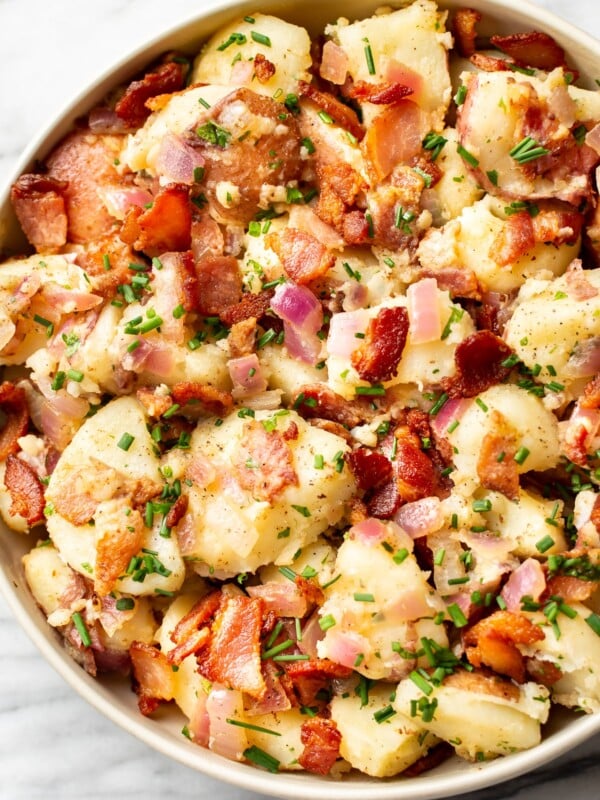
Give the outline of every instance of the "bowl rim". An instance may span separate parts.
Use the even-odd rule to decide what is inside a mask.
[[[229,761],[184,739],[176,739],[155,722],[111,700],[110,691],[102,682],[92,678],[70,657],[42,615],[30,613],[36,608],[32,598],[22,596],[28,589],[18,585],[7,564],[0,558],[0,590],[16,620],[45,659],[78,695],[109,720],[150,747],[175,761],[210,777],[244,789],[276,797],[305,800],[317,791],[329,800],[432,800],[480,789],[506,781],[533,770],[564,754],[600,731],[600,712],[576,718],[532,749],[480,764],[460,763],[460,770],[446,774],[427,773],[419,778],[376,779],[362,774],[354,781],[323,779],[307,773],[282,772],[275,775],[245,764]],[[44,157],[71,127],[80,112],[89,109],[92,96],[119,80],[116,76],[129,74],[165,50],[167,41],[183,37],[188,27],[205,21],[214,32],[213,17],[259,9],[269,13],[285,13],[285,8],[299,7],[300,0],[206,0],[202,10],[187,14],[167,29],[152,35],[105,67],[95,79],[75,92],[41,128],[14,163],[0,189],[0,215],[6,207],[11,185],[34,161],[38,154]],[[466,5],[503,16],[515,17],[519,24],[530,21],[587,52],[598,51],[598,63],[600,68],[600,42],[586,32],[529,0],[472,0],[468,3],[457,0],[438,0],[439,7],[452,9]],[[411,0],[391,0],[390,5],[397,7],[408,5]],[[0,534],[16,535],[2,524]],[[373,8],[381,4],[370,2]]]

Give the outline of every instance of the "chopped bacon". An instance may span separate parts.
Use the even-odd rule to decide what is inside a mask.
[[[459,8],[455,13],[452,25],[452,31],[455,37],[458,50],[461,56],[468,57],[472,55],[475,51],[475,44],[477,35],[476,26],[481,21],[482,17],[481,13],[471,8]]]
[[[146,716],[153,712],[161,701],[173,700],[175,688],[175,675],[169,662],[163,653],[156,647],[140,641],[133,641],[129,651],[135,680],[137,684],[138,703],[141,713]]]
[[[350,107],[346,105],[329,93],[321,91],[315,86],[304,81],[299,81],[298,89],[300,96],[305,97],[313,102],[321,109],[331,116],[335,123],[348,131],[360,141],[363,137],[365,132],[356,114]]]
[[[518,701],[520,697],[520,689],[516,684],[509,680],[493,673],[486,669],[479,669],[468,671],[464,669],[459,669],[444,678],[444,685],[453,687],[480,694],[486,694],[510,701]]]
[[[517,646],[518,644],[529,645],[544,639],[544,634],[541,628],[522,616],[503,610],[494,613],[474,625],[463,633],[462,639],[466,655],[470,663],[476,667],[489,666],[496,672],[510,677],[518,683],[524,683],[526,673],[524,659]]]
[[[392,479],[393,475],[393,471],[392,464],[387,457],[377,452],[364,447],[360,447],[346,455],[346,459],[355,478],[358,486],[361,490],[366,491],[386,483]]]
[[[414,778],[438,766],[451,757],[455,752],[453,746],[446,742],[440,742],[401,773],[405,777]]]
[[[122,240],[151,257],[158,256],[165,252],[189,251],[191,244],[191,233],[192,215],[188,187],[182,184],[170,184],[158,191],[150,208],[145,210],[135,206],[128,210],[120,234]]]
[[[314,605],[319,606],[323,605],[325,597],[321,588],[315,580],[305,578],[298,574],[295,579],[295,584],[305,599],[310,612]]]
[[[187,510],[189,500],[187,495],[180,495],[168,512],[166,516],[165,523],[168,528],[175,527],[183,516],[184,516]]]
[[[197,279],[198,305],[200,313],[208,315],[219,315],[229,307],[239,303],[242,297],[242,275],[237,260],[232,256],[221,256],[205,255],[196,263]]]
[[[363,145],[366,156],[377,181],[383,181],[398,164],[407,164],[422,151],[421,128],[421,112],[418,106],[410,100],[401,100],[383,111],[374,119],[367,132]]]
[[[334,720],[315,717],[305,721],[301,727],[301,741],[304,746],[304,750],[298,757],[299,764],[309,772],[320,775],[327,775],[330,771],[339,757],[339,751],[341,740],[341,735]]]
[[[401,506],[403,501],[398,484],[397,480],[392,480],[375,489],[370,495],[367,502],[367,511],[369,515],[381,519],[391,519]]]
[[[364,212],[349,211],[355,202],[364,185],[362,177],[350,164],[340,161],[333,163],[317,163],[317,173],[319,184],[319,195],[317,207],[317,213],[323,222],[333,227],[339,232],[343,231],[344,239],[350,243],[356,243],[356,239],[349,236],[345,228],[347,217],[358,214],[364,223]]]
[[[265,315],[269,308],[274,293],[274,289],[268,289],[255,294],[253,293],[247,293],[243,295],[240,301],[226,307],[219,312],[219,317],[223,323],[230,326],[248,319],[253,318],[258,320]]]
[[[124,243],[116,234],[112,233],[87,244],[84,250],[76,254],[76,264],[84,270],[89,279],[91,289],[97,294],[107,297],[112,297],[120,284],[129,284],[135,273],[128,266],[139,259],[128,244]],[[105,269],[108,262],[110,269]]]
[[[171,640],[176,646],[166,655],[170,664],[178,665],[188,656],[205,647],[210,637],[210,628],[206,627],[222,605],[223,596],[220,591],[215,590],[197,601],[187,614],[180,619],[170,635]]]
[[[477,69],[488,72],[505,71],[510,70],[509,63],[506,59],[479,52],[476,52],[469,56],[469,60]]]
[[[356,81],[350,88],[348,92],[349,96],[360,102],[368,102],[378,105],[390,105],[399,102],[410,95],[414,94],[414,89],[411,87],[398,82],[390,82],[374,84],[363,81]]]
[[[171,394],[173,401],[182,407],[189,403],[194,403],[194,408],[200,410],[207,415],[225,417],[232,407],[233,401],[230,393],[218,389],[208,384],[203,384],[195,382],[180,382],[173,385],[171,389]]]
[[[184,64],[176,61],[170,61],[159,66],[154,70],[145,74],[142,79],[133,81],[126,89],[124,95],[120,98],[115,107],[116,114],[132,129],[141,127],[151,112],[146,103],[148,99],[163,94],[170,94],[183,88],[185,81],[186,69]]]
[[[292,617],[303,618],[308,613],[308,604],[306,598],[297,585],[286,580],[285,582],[279,581],[271,581],[255,586],[247,586],[247,592],[252,597],[260,597],[263,601],[266,613],[273,611],[278,617]]]
[[[599,585],[593,581],[579,579],[575,577],[558,575],[551,578],[547,581],[546,589],[544,597],[560,596],[565,603],[580,602],[587,602]]]
[[[423,278],[435,278],[439,289],[448,291],[452,299],[457,297],[462,298],[471,298],[477,300],[481,298],[481,293],[476,274],[471,270],[464,268],[458,268],[448,267],[439,270],[427,269],[422,269],[419,274]]]
[[[54,501],[54,505],[56,512],[74,525],[78,526],[83,525],[92,519],[98,505],[98,501],[85,491],[80,491],[75,480],[71,480],[61,488],[61,490]]]
[[[527,211],[522,211],[510,216],[506,221],[495,238],[489,253],[500,266],[506,266],[513,263],[519,259],[535,246],[535,241],[532,218]]]
[[[266,83],[275,75],[276,67],[274,63],[269,60],[262,54],[258,53],[254,58],[254,72],[259,83]]]
[[[57,253],[67,240],[67,218],[64,198],[62,193],[67,186],[66,182],[35,174],[26,174],[21,176],[11,188],[11,201],[18,219],[29,242],[41,253]]]
[[[29,426],[29,413],[24,389],[4,380],[0,386],[0,407],[6,418],[0,433],[0,461],[5,461],[10,454],[14,454],[19,450],[18,439],[26,434]]]
[[[517,449],[517,441],[515,432],[508,424],[504,416],[494,409],[492,413],[492,430],[485,435],[482,441],[477,466],[477,473],[483,487],[493,491],[499,491],[511,500],[517,500],[519,495],[519,476],[517,464],[513,459]]]
[[[215,619],[209,651],[199,659],[199,671],[209,680],[219,682],[230,688],[245,692],[259,700],[265,693],[266,687],[261,668],[261,633],[263,610],[262,599],[242,596],[225,597]]]
[[[534,658],[526,658],[526,669],[529,676],[536,682],[550,688],[559,680],[563,677],[563,674],[557,665],[552,662]]]
[[[579,401],[580,407],[588,409],[600,409],[600,375],[598,375],[588,382],[584,388],[583,394]]]
[[[325,275],[335,263],[335,258],[321,242],[309,232],[294,229],[287,227],[282,234],[273,234],[268,237],[267,245],[276,252],[280,258],[286,274],[296,283],[302,285],[306,284]]]
[[[312,706],[321,704],[317,696],[319,692],[328,687],[333,678],[348,678],[352,673],[352,669],[341,664],[336,663],[327,659],[312,658],[307,660],[285,663],[284,668],[302,705]]]
[[[92,134],[87,128],[69,134],[52,153],[47,162],[48,177],[65,184],[61,192],[65,202],[68,224],[67,241],[79,244],[84,244],[109,234],[114,230],[115,220],[99,199],[98,190],[106,186],[114,187],[123,184],[123,179],[116,170],[115,161],[120,155],[124,136]]]
[[[490,41],[492,45],[514,59],[517,64],[546,71],[550,71],[561,66],[566,67],[565,52],[551,36],[545,33],[537,31],[504,35],[492,35]]]
[[[144,522],[138,510],[132,510],[128,517],[123,514],[122,501],[114,500],[102,504],[104,512],[95,514],[96,558],[94,588],[98,595],[102,596],[110,593],[119,577],[124,575],[132,557],[140,551],[144,540]]]
[[[11,498],[10,514],[23,516],[30,527],[43,520],[45,503],[43,487],[38,476],[31,466],[16,456],[11,454],[6,458],[6,467],[4,482]]]
[[[228,342],[229,350],[231,358],[240,358],[251,354],[254,352],[256,344],[257,322],[256,317],[250,317],[247,319],[233,324],[229,333]]]
[[[271,503],[287,486],[298,485],[298,476],[294,468],[293,456],[289,446],[279,431],[266,431],[263,425],[255,420],[250,420],[245,423],[242,444],[234,465],[237,479],[241,487],[252,492],[253,496]]]
[[[370,227],[364,212],[357,210],[353,210],[343,215],[342,224],[343,237],[349,245],[355,245],[364,244],[370,237]]]
[[[278,668],[272,661],[268,660],[263,663],[263,675],[265,680],[266,690],[264,695],[259,701],[251,697],[245,709],[246,716],[258,716],[275,712],[288,710],[292,707],[292,703],[285,686],[287,682],[284,676]]]
[[[507,378],[511,368],[501,365],[512,353],[511,348],[499,337],[488,330],[483,330],[470,335],[457,346],[455,353],[456,375],[452,378],[445,380],[443,384],[450,397],[474,397]]]
[[[382,308],[374,319],[370,320],[365,336],[359,347],[354,350],[351,357],[352,364],[362,379],[374,383],[389,380],[395,375],[406,344],[409,327],[408,313],[406,308],[399,306],[390,308]]]
[[[420,448],[420,444],[414,435],[404,435],[401,428],[397,428],[395,434],[397,443],[395,457],[393,463],[398,489],[403,502],[413,502],[423,498],[432,496],[436,493],[437,484],[433,462],[425,452]]]
[[[362,422],[368,421],[373,417],[375,412],[364,398],[352,400],[346,400],[325,385],[326,384],[306,384],[301,387],[294,405],[299,414],[305,418],[323,418],[340,424],[348,428],[354,428]]]

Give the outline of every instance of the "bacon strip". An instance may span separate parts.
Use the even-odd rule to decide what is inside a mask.
[[[299,485],[298,476],[294,468],[291,450],[285,439],[279,431],[266,431],[262,423],[250,419],[244,426],[243,443],[234,467],[237,479],[241,487],[250,491],[256,497],[269,503],[289,485]]]
[[[274,234],[269,237],[268,244],[279,256],[286,274],[297,284],[304,285],[326,274],[336,261],[334,255],[311,233],[287,227],[282,234]]]
[[[14,454],[19,450],[18,439],[26,434],[29,426],[29,415],[25,391],[21,388],[8,381],[4,381],[0,386],[0,407],[6,416],[6,420],[0,434],[0,461],[5,461],[10,454]]]
[[[132,129],[141,127],[152,111],[146,105],[147,100],[158,95],[176,92],[183,88],[185,80],[186,68],[184,64],[175,61],[171,61],[157,67],[154,71],[146,73],[142,79],[134,81],[129,85],[115,107],[116,114]]]
[[[4,482],[11,496],[11,502],[10,511],[11,515],[19,515],[25,518],[29,527],[43,520],[43,512],[45,504],[43,487],[37,475],[31,466],[16,456],[11,454],[6,460],[6,467]]]
[[[356,81],[350,88],[348,93],[350,97],[361,102],[368,102],[378,105],[387,105],[396,103],[410,95],[414,94],[414,88],[408,86],[398,82],[390,82],[374,84],[363,81]]]
[[[150,208],[144,210],[137,206],[131,207],[128,211],[119,235],[123,241],[152,257],[171,251],[186,251],[190,249],[192,217],[188,187],[182,184],[170,184],[158,192]]]
[[[365,132],[355,112],[349,107],[330,94],[319,90],[315,86],[304,81],[300,81],[298,88],[300,96],[305,97],[310,100],[332,117],[335,123],[347,130],[360,141],[363,137]]]
[[[307,384],[302,386],[293,407],[306,419],[317,418],[323,418],[340,424],[347,428],[351,428],[371,419],[375,413],[368,403],[361,399],[347,401],[324,384]]]
[[[237,260],[232,256],[225,256],[205,255],[196,263],[198,301],[198,309],[202,314],[211,315],[219,315],[229,307],[239,303],[242,297],[242,275]]]
[[[218,389],[208,384],[202,384],[195,382],[180,382],[173,385],[171,390],[171,394],[173,401],[182,407],[188,404],[194,403],[194,407],[198,408],[204,413],[211,416],[219,416],[223,417],[227,415],[233,406],[233,400],[231,394]]]
[[[346,455],[346,460],[357,482],[358,487],[364,491],[374,488],[390,481],[393,476],[393,470],[392,465],[388,458],[382,454],[364,447],[360,447]]]
[[[303,722],[301,729],[301,739],[304,749],[298,758],[298,762],[306,770],[315,774],[327,775],[339,757],[339,751],[341,740],[341,735],[337,728],[336,724],[333,720],[315,717]]]
[[[352,352],[351,363],[362,379],[374,383],[390,380],[396,373],[407,339],[409,327],[409,319],[407,309],[403,307],[382,308],[374,319],[370,320],[365,337],[360,346]]]
[[[481,13],[473,9],[467,8],[459,8],[455,13],[452,25],[452,31],[456,40],[456,45],[461,56],[466,57],[472,56],[475,52],[475,45],[477,33],[476,26],[482,19]]]
[[[333,678],[348,678],[352,673],[351,669],[342,665],[326,659],[314,659],[292,662],[285,664],[285,671],[299,697],[301,704],[310,706],[323,704],[317,697],[318,692],[328,687]]]
[[[490,40],[492,45],[514,59],[517,64],[546,71],[550,71],[561,66],[566,66],[565,52],[551,36],[545,33],[537,31],[505,35],[493,35]]]
[[[134,677],[137,683],[136,690],[138,697],[138,704],[140,711],[144,716],[148,716],[157,708],[161,701],[168,701],[174,698],[174,673],[170,664],[164,654],[156,647],[140,641],[134,641],[129,649]]]
[[[261,669],[260,641],[263,611],[263,602],[258,598],[248,598],[244,596],[225,597],[213,625],[213,634],[208,654],[199,658],[199,671],[209,680],[220,683],[229,688],[245,692],[259,700],[267,690]]]
[[[499,491],[511,500],[517,500],[519,495],[519,475],[517,465],[514,458],[517,448],[517,442],[516,435],[502,414],[494,410],[492,414],[493,429],[485,435],[483,439],[477,464],[477,474],[483,486],[491,491]]]
[[[252,293],[247,293],[243,295],[240,301],[226,307],[219,312],[219,317],[224,324],[231,326],[235,324],[251,318],[259,319],[264,316],[269,308],[274,293],[274,289],[267,289],[256,294]]]
[[[541,628],[522,616],[506,611],[497,611],[465,631],[462,638],[468,660],[474,667],[488,666],[500,674],[507,675],[520,684],[524,682],[526,673],[524,659],[517,647],[518,644],[528,645],[544,639],[544,634]]]
[[[223,599],[221,591],[215,590],[199,600],[179,622],[169,636],[176,646],[168,652],[167,657],[169,664],[178,665],[188,656],[201,650],[208,644],[211,633],[208,625],[221,606]]]
[[[443,381],[443,385],[450,397],[474,397],[496,384],[506,379],[510,373],[510,367],[502,366],[502,362],[506,360],[512,353],[511,348],[499,337],[488,330],[483,330],[470,335],[457,346],[455,353],[456,374],[453,378]]]
[[[11,201],[18,219],[27,238],[37,251],[49,253],[57,252],[67,242],[67,219],[65,201],[62,192],[67,186],[66,182],[54,179],[38,174],[26,174],[21,176],[11,188]]]

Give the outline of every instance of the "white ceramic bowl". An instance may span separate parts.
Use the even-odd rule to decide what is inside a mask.
[[[191,743],[181,735],[182,718],[176,713],[163,712],[157,720],[140,716],[136,699],[127,682],[111,678],[92,679],[66,654],[59,639],[37,607],[25,584],[20,559],[33,542],[0,526],[0,587],[17,619],[50,664],[87,701],[114,722],[154,749],[204,774],[259,793],[288,798],[323,798],[329,800],[426,800],[464,793],[507,780],[548,762],[600,731],[600,714],[585,717],[555,710],[546,728],[543,742],[537,748],[479,765],[453,758],[420,778],[377,780],[357,774],[338,782],[304,773],[270,774],[243,764],[233,763]],[[312,34],[321,31],[325,23],[341,15],[352,18],[368,16],[383,0],[224,0],[215,0],[208,11],[196,15],[139,48],[119,62],[73,100],[26,150],[5,187],[0,190],[0,251],[20,252],[25,245],[8,199],[10,185],[22,173],[30,169],[36,158],[43,159],[83,113],[99,102],[109,88],[125,81],[164,51],[175,49],[195,54],[204,40],[217,28],[229,20],[257,10],[277,14],[307,27]],[[570,63],[581,71],[583,83],[595,88],[593,77],[600,75],[600,44],[591,37],[540,8],[520,0],[471,0],[467,3],[441,0],[440,5],[447,8],[468,5],[484,13],[483,33],[506,33],[535,29],[549,32],[567,51]]]

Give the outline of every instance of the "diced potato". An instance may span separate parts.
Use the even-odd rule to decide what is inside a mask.
[[[56,548],[50,544],[45,543],[35,547],[22,557],[23,566],[27,583],[36,601],[48,616],[61,606],[61,597],[72,584],[76,576],[73,570],[64,562]]]
[[[445,31],[446,12],[440,12],[436,4],[430,0],[417,0],[405,8],[375,16],[349,24],[344,20],[339,20],[337,24],[327,26],[326,33],[347,52],[349,63],[349,73],[354,81],[385,82],[388,70],[394,62],[422,77],[417,89],[411,97],[428,115],[429,128],[440,131],[445,112],[450,102],[451,88],[448,67],[447,51],[451,43],[451,37]],[[365,41],[370,45],[373,61],[372,67],[365,56]]]
[[[552,699],[556,702],[567,707],[581,709],[587,712],[596,712],[600,710],[600,677],[596,666],[600,663],[600,636],[586,621],[592,614],[591,610],[581,603],[572,602],[568,606],[577,614],[572,619],[570,615],[559,612],[553,626],[542,611],[527,613],[526,616],[541,627],[545,635],[544,639],[531,645],[519,645],[521,653],[555,665],[564,675],[551,687]]]
[[[461,680],[460,685],[450,685],[432,686],[429,694],[424,694],[411,679],[405,679],[398,685],[394,708],[409,718],[416,700],[417,704],[416,714],[411,719],[423,729],[454,745],[458,755],[471,760],[492,758],[499,755],[505,755],[537,745],[541,739],[540,724],[547,720],[549,709],[548,689],[532,682],[517,687],[509,683],[506,692],[486,690],[478,676]],[[419,709],[419,703],[426,707]]]
[[[340,754],[355,768],[373,777],[391,777],[401,772],[426,753],[429,748],[438,741],[436,737],[430,734],[423,736],[420,726],[408,717],[397,712],[382,722],[378,722],[376,715],[387,710],[393,695],[391,686],[380,685],[370,689],[367,704],[362,706],[361,698],[352,692],[347,697],[335,696],[331,703],[331,716],[342,736]]]
[[[506,340],[528,368],[532,368],[539,363],[542,369],[536,380],[546,383],[554,381],[568,387],[578,373],[570,371],[570,360],[578,361],[578,351],[588,343],[594,346],[596,338],[600,336],[600,294],[583,300],[572,299],[569,295],[569,288],[566,277],[562,276],[552,281],[528,280],[519,293],[516,307],[505,331]],[[594,289],[600,290],[600,269],[585,270],[585,279]]]
[[[100,629],[100,638],[105,648],[128,651],[133,642],[143,642],[149,644],[154,642],[156,631],[158,627],[150,600],[146,598],[137,598],[135,608],[135,612],[131,618],[122,623],[120,627],[110,635]]]
[[[192,82],[199,83],[231,85],[236,84],[245,85],[259,93],[284,99],[287,94],[297,94],[299,80],[310,81],[309,70],[312,62],[310,49],[311,45],[307,30],[278,18],[260,13],[255,13],[252,18],[255,22],[239,19],[222,28],[208,41],[194,65]],[[238,72],[238,78],[234,78],[237,62],[253,60],[259,53],[275,66],[275,74],[265,82],[258,81],[252,70],[247,80]]]
[[[301,552],[293,561],[293,568],[295,572],[302,575],[305,571],[312,576],[314,570],[316,579],[320,585],[326,584],[335,576],[336,549],[320,536],[314,543],[304,547]],[[271,564],[258,570],[260,578],[263,583],[274,581],[279,582],[285,582],[289,580],[286,576],[281,573],[279,567]]]
[[[301,727],[307,718],[296,707],[288,710],[262,715],[248,717],[247,721],[251,724],[276,732],[279,736],[251,729],[246,730],[249,744],[260,748],[280,762],[280,769],[291,770],[298,770],[303,769],[298,762],[298,758],[305,748],[301,741]]]
[[[418,252],[421,263],[424,267],[434,271],[446,268],[467,268],[473,272],[482,286],[490,291],[507,293],[522,286],[526,279],[539,274],[545,277],[564,274],[578,249],[568,243],[550,247],[543,243],[536,244],[517,260],[507,265],[499,265],[494,258],[499,252],[495,239],[501,235],[507,219],[504,209],[508,203],[487,194],[484,198],[462,209],[462,213],[441,228],[430,230],[420,243]]]
[[[428,630],[419,631],[419,622],[445,611],[445,604],[427,582],[427,575],[421,571],[412,552],[413,540],[393,523],[388,523],[387,548],[379,542],[366,542],[351,532],[339,548],[335,566],[335,574],[340,576],[326,591],[326,601],[319,612],[321,622],[327,632],[317,646],[319,657],[339,661],[339,653],[346,650],[346,642],[357,649],[355,670],[368,677],[376,679],[389,679],[407,674],[414,665],[414,661],[402,657],[394,647],[398,645],[406,650],[413,650],[411,643],[423,636],[431,637],[443,647],[448,645],[443,625],[427,626]],[[407,555],[402,559],[393,557],[404,550]],[[354,666],[354,657],[350,655],[350,662],[345,666]]]
[[[189,508],[195,519],[195,543],[187,549],[189,557],[198,562],[196,569],[225,576],[254,571],[266,563],[288,564],[298,549],[315,541],[319,534],[342,519],[345,512],[345,503],[354,493],[354,481],[346,468],[338,472],[333,457],[349,449],[344,439],[308,424],[293,411],[282,415],[257,410],[254,419],[283,432],[292,422],[298,427],[298,436],[288,442],[299,484],[287,484],[270,502],[254,498],[250,490],[242,488],[235,476],[239,450],[244,444],[246,419],[231,413],[218,428],[212,420],[200,424],[192,436],[191,456],[209,464],[212,472],[205,486],[181,487],[189,496]],[[324,469],[315,468],[315,455],[323,455]],[[288,530],[289,535],[279,537],[278,533]]]
[[[267,345],[258,352],[260,361],[268,375],[269,388],[282,391],[282,404],[293,404],[303,385],[322,382],[327,376],[326,368],[318,369],[314,366],[298,360],[289,355],[287,349],[280,345]]]
[[[562,501],[548,500],[530,491],[521,488],[517,502],[510,500],[500,493],[489,492],[481,496],[491,500],[492,510],[483,514],[489,530],[499,534],[502,538],[511,540],[514,544],[511,552],[523,559],[530,557],[545,558],[549,555],[566,550],[568,546],[564,533],[564,524],[562,514]],[[543,547],[541,552],[536,545],[548,537],[554,544],[549,547]]]
[[[454,462],[456,469],[453,477],[457,491],[465,496],[471,493],[478,482],[477,467],[481,443],[484,437],[494,430],[494,411],[498,411],[509,424],[517,440],[517,450],[524,447],[529,452],[522,463],[517,463],[518,472],[523,473],[533,470],[542,471],[554,467],[559,461],[558,424],[555,416],[547,410],[539,398],[514,385],[500,384],[492,387],[479,395],[480,403],[472,402],[460,419],[460,423],[447,437],[454,449]]]

